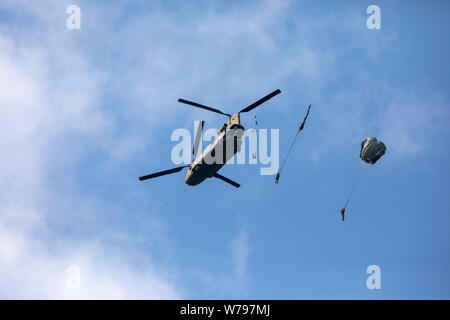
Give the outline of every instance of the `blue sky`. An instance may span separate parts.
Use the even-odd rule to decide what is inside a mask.
[[[0,175],[0,298],[234,298],[277,299],[448,299],[450,295],[450,217],[448,147],[450,116],[449,83],[449,3],[445,1],[269,1],[199,1],[191,2],[157,1],[70,1],[1,1],[0,6],[0,118],[2,125]],[[243,185],[238,190],[213,178],[193,188],[184,184],[184,172],[141,183],[137,176],[172,167],[170,134],[177,128],[193,129],[193,120],[206,120],[206,128],[219,128],[225,119],[218,115],[177,103],[180,97],[235,112],[279,87],[283,93],[242,118],[244,128],[252,127],[255,113],[261,128],[279,128],[281,157],[285,154],[303,117],[307,104],[312,104],[311,115],[282,174],[280,184],[274,185],[274,176],[260,176],[259,165],[227,165],[219,172]],[[386,143],[387,153],[375,166],[364,166],[358,158],[361,139],[374,135]],[[363,179],[347,210],[346,222],[340,221],[339,211],[359,170],[363,171]],[[81,30],[66,29],[67,7],[73,3],[81,8]],[[366,8],[373,3],[381,8],[381,30],[368,30]],[[381,290],[368,290],[366,284],[368,265],[381,267]],[[78,265],[81,272],[81,289],[67,288],[67,266]]]

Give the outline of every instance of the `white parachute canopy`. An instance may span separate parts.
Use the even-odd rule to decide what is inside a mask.
[[[361,143],[360,159],[364,161],[365,162],[371,164],[375,164],[377,160],[381,158],[385,153],[386,151],[386,147],[384,143],[374,137],[367,137],[369,138],[365,138]]]

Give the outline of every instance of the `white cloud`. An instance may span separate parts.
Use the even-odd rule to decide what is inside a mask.
[[[1,177],[0,190],[2,205],[0,209],[0,297],[7,299],[16,298],[44,299],[91,298],[180,298],[180,290],[175,284],[175,280],[162,268],[148,258],[133,255],[102,242],[101,237],[87,237],[81,242],[69,235],[65,236],[58,235],[48,223],[55,214],[48,211],[56,211],[63,216],[84,215],[67,206],[56,208],[63,201],[75,202],[82,196],[76,189],[69,190],[74,194],[63,194],[52,182],[52,176],[64,174],[69,182],[75,178],[71,170],[83,154],[87,144],[94,144],[101,149],[103,141],[109,138],[111,119],[101,108],[100,100],[102,75],[89,63],[67,34],[67,30],[45,26],[47,11],[36,10],[44,15],[36,17],[43,23],[42,32],[38,32],[38,40],[24,33],[14,37],[9,36],[15,32],[2,27],[0,31],[0,119],[2,124],[0,170]],[[78,290],[67,289],[67,266],[76,264],[80,266],[82,274],[82,287]],[[109,150],[113,159],[120,161],[122,157]],[[134,146],[124,146],[119,143],[120,149],[129,151]],[[82,209],[88,212],[94,209],[87,205]]]
[[[248,235],[248,231],[246,227],[241,227],[238,233],[235,237],[230,243],[230,247],[231,251],[234,270],[234,275],[239,279],[243,279],[246,275],[246,269],[247,259],[250,252],[249,240]]]
[[[188,273],[193,273],[194,280],[200,284],[190,290],[195,290],[196,297],[203,299],[240,299],[248,297],[249,291],[249,283],[251,276],[248,271],[248,259],[251,252],[251,247],[248,229],[242,220],[240,226],[236,233],[227,244],[229,259],[223,264],[231,266],[231,272],[227,271],[217,272],[217,267],[213,270],[206,270],[202,267]]]
[[[450,123],[450,106],[443,98],[438,95],[431,96],[427,91],[420,89],[406,92],[402,91],[394,91],[397,93],[392,96],[392,100],[386,105],[384,116],[380,115],[381,120],[379,124],[380,132],[380,138],[384,139],[391,150],[390,154],[397,160],[410,159],[425,151],[431,151],[440,153],[443,149],[431,150],[430,147],[435,145],[433,140],[438,140],[448,129],[448,123]],[[445,151],[449,151],[447,147]]]
[[[20,215],[20,223],[27,223],[26,230],[19,226],[19,221],[12,223],[4,218],[6,209],[2,207],[2,215],[0,222],[0,297],[5,299],[124,299],[172,299],[180,297],[180,293],[170,278],[163,270],[153,267],[151,263],[145,262],[139,267],[135,267],[129,260],[136,262],[132,256],[103,245],[97,242],[86,242],[80,243],[69,240],[59,239],[64,244],[51,245],[42,241],[41,233],[49,231],[44,227],[37,228],[35,223],[30,223],[31,216],[36,214],[32,212],[24,213],[15,208],[11,215]],[[66,285],[70,275],[66,269],[71,265],[78,265],[81,272],[81,285],[79,289],[72,289]]]

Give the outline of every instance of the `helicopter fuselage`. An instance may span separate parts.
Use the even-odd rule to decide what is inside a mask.
[[[198,185],[206,179],[214,176],[221,168],[225,164],[240,150],[244,128],[240,123],[239,113],[231,115],[231,116],[226,124],[222,128],[218,130],[218,136],[211,144],[207,146],[200,156],[190,165],[185,179],[185,183],[192,186]]]

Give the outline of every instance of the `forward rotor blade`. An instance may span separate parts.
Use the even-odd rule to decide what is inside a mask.
[[[193,150],[193,157],[195,161],[195,157],[196,158],[199,146],[199,144],[205,121],[201,121],[198,126],[195,139]]]
[[[217,109],[213,108],[193,102],[183,99],[179,98],[181,99],[178,99],[178,102],[183,103],[194,106],[200,108],[210,111],[214,112],[228,116],[232,116],[231,115],[223,112]]]
[[[239,113],[246,112],[248,112],[265,102],[282,92],[278,89],[257,101],[245,108],[240,111]]]
[[[230,184],[237,188],[241,187],[239,186],[241,185],[237,183],[217,173],[216,174],[215,172],[214,177],[221,179],[221,180]]]
[[[182,170],[184,168],[189,166],[182,166],[180,167],[179,167],[155,173],[144,176],[139,177],[139,180],[142,181],[149,179],[150,179],[165,175],[178,172]]]

